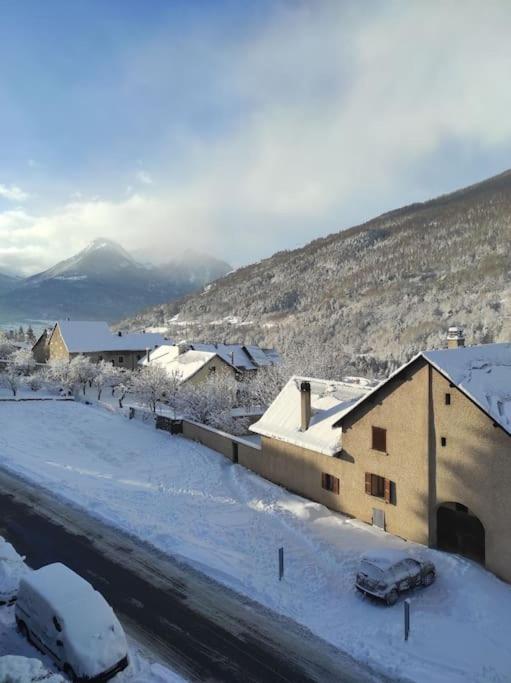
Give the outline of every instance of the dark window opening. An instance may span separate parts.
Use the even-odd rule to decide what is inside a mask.
[[[444,447],[445,447],[447,442],[446,437],[441,437],[441,446]]]
[[[209,366],[209,373],[212,374],[216,372],[216,368],[215,366],[211,366],[210,368]]]
[[[137,354],[137,361],[138,361],[140,360],[142,356],[141,354]]]
[[[445,396],[445,405],[451,405],[451,395],[450,393],[446,393]]]
[[[120,364],[124,362],[124,358],[123,356],[119,356],[118,361]]]
[[[372,426],[372,449],[382,452],[387,452],[386,441],[386,429],[381,428]]]
[[[322,473],[322,488],[326,490],[334,493],[339,495],[340,479],[332,475],[326,473]]]
[[[103,356],[101,355],[99,355],[98,359],[99,361],[103,361]]]
[[[392,498],[392,483],[390,480],[375,474],[369,473],[365,473],[365,492],[369,495],[380,498],[385,500],[386,503],[390,503]]]

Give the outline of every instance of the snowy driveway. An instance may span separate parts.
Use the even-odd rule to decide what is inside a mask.
[[[69,501],[151,543],[166,552],[179,554],[212,577],[309,627],[315,633],[392,677],[404,676],[417,681],[510,681],[511,661],[507,635],[511,625],[511,588],[469,561],[417,547],[437,564],[440,576],[433,587],[412,594],[412,629],[410,641],[402,642],[402,605],[388,609],[361,598],[352,587],[360,553],[383,546],[402,546],[411,550],[414,546],[283,491],[202,446],[96,408],[72,403],[41,403],[0,404],[0,464],[34,480]],[[287,572],[281,584],[276,579],[278,546],[285,546]]]

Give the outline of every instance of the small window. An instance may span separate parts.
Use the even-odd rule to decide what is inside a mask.
[[[104,356],[100,355],[99,354],[98,359],[100,362],[103,361],[103,357]]]
[[[386,429],[381,428],[372,426],[372,449],[382,452],[387,452],[386,441]]]
[[[450,393],[446,393],[445,396],[445,405],[451,405],[451,395]]]
[[[53,618],[53,623],[57,631],[60,632],[62,631],[62,627],[59,621],[55,615]]]
[[[340,482],[339,478],[332,475],[326,473],[322,473],[322,488],[326,490],[334,493],[339,495],[339,490]]]
[[[119,356],[118,360],[119,364],[122,364],[124,362],[124,358],[123,356]]]
[[[212,374],[216,372],[216,366],[210,366],[209,369],[209,374]]]
[[[137,354],[137,361],[141,360],[141,356],[142,358],[141,354]]]
[[[446,437],[441,437],[441,446],[444,447],[445,447],[447,442]]]
[[[369,495],[383,499],[384,499],[386,503],[390,503],[392,498],[391,493],[392,482],[390,480],[375,474],[369,473],[365,473],[365,492]]]

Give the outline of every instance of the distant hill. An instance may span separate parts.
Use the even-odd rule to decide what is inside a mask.
[[[173,336],[194,338],[222,338],[268,345],[289,343],[317,348],[316,354],[328,353],[342,365],[350,364],[361,369],[381,368],[390,357],[396,364],[422,348],[443,346],[446,328],[452,324],[464,325],[469,343],[511,340],[511,170],[478,184],[424,203],[416,204],[382,215],[364,224],[314,241],[296,250],[279,252],[270,258],[235,271],[216,281],[204,290],[177,301],[149,308],[126,322],[133,327],[150,325],[167,326]]]
[[[97,239],[73,257],[60,262],[48,270],[24,279],[13,280],[2,289],[3,279],[0,275],[0,315],[5,318],[16,319],[34,318],[51,320],[62,317],[114,320],[134,312],[142,307],[182,296],[194,290],[203,288],[206,283],[228,272],[231,268],[228,264],[204,255],[188,252],[181,257],[162,266],[150,266],[139,263],[117,243],[104,239]]]

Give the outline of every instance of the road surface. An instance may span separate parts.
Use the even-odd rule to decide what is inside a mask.
[[[56,500],[54,496],[0,469],[0,534],[11,542],[33,568],[57,561],[63,562],[89,580],[110,602],[130,635],[146,646],[164,663],[190,681],[277,682],[366,683],[385,680],[355,662],[352,658],[315,636],[308,630],[215,582],[178,559],[169,557],[118,530]]]

